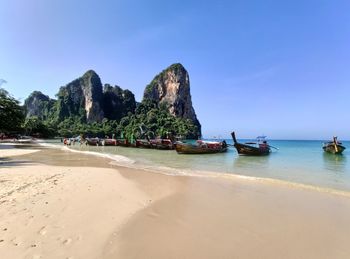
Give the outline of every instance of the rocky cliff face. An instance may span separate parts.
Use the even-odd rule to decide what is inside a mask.
[[[106,118],[119,121],[122,118],[128,115],[129,112],[134,113],[136,107],[136,103],[134,95],[131,91],[122,89],[118,86],[113,87],[109,84],[105,84],[103,94],[104,113]]]
[[[43,94],[43,93],[39,91],[35,91],[25,100],[24,105],[26,112],[26,117],[36,116],[42,120],[46,120],[54,106],[56,101],[52,99],[49,98],[49,96]]]
[[[157,75],[146,88],[144,92],[143,100],[150,100],[155,102],[158,104],[166,104],[168,107],[170,113],[175,116],[191,120],[194,124],[198,126],[200,133],[200,128],[201,126],[198,120],[194,109],[192,105],[190,90],[190,84],[188,72],[186,70],[181,64],[177,63],[170,66]]]
[[[88,122],[100,122],[104,117],[102,101],[103,101],[102,83],[99,77],[93,70],[89,70],[81,77],[73,81],[65,86],[60,88],[58,95],[58,114],[60,120],[72,116],[79,116],[83,118]]]

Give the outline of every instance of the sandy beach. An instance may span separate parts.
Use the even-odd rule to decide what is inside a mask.
[[[348,258],[350,253],[348,242],[350,234],[350,200],[349,196],[298,188],[282,184],[238,178],[175,176],[111,165],[108,159],[53,149],[48,149],[37,146],[22,148],[6,147],[0,148],[0,250],[1,258]]]

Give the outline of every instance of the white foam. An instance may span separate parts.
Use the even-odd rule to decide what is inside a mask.
[[[175,176],[185,176],[205,178],[217,178],[236,179],[246,181],[254,181],[259,182],[263,184],[270,184],[274,185],[285,186],[291,188],[313,191],[335,195],[350,197],[350,192],[345,190],[339,190],[331,188],[318,186],[313,185],[287,181],[278,179],[271,178],[267,178],[252,176],[241,175],[232,173],[215,172],[211,171],[205,171],[185,169],[178,169],[162,166],[150,166],[146,167],[140,168],[141,169],[155,173],[158,173]]]
[[[67,146],[63,146],[58,144],[54,144],[42,142],[38,142],[39,145],[51,148],[61,149],[61,150],[84,154],[91,155],[99,157],[106,158],[113,160],[110,164],[115,165],[124,165],[122,166],[130,165],[135,163],[135,161],[124,156],[120,155],[111,154],[107,153],[103,153],[91,151],[87,151],[77,150],[70,148]]]
[[[61,149],[62,147],[61,145],[53,144],[43,142],[39,142],[39,140],[37,143],[42,146],[46,147],[51,148]]]
[[[105,153],[96,152],[92,151],[83,151],[72,149],[66,146],[65,146],[61,149],[65,150],[69,150],[71,152],[86,154],[104,158],[107,158],[113,160],[110,164],[120,165],[120,164],[124,165],[128,165],[136,163],[135,162],[135,161],[126,157],[121,155],[117,155]]]

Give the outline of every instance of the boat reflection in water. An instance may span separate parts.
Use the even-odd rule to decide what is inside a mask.
[[[324,168],[330,171],[345,172],[346,170],[346,164],[347,160],[345,155],[340,154],[336,155],[330,154],[332,153],[325,153],[327,152],[323,153]]]

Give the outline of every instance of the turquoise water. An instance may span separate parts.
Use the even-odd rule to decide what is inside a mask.
[[[343,141],[343,145],[347,148],[342,155],[325,154],[322,149],[322,141],[269,140],[269,144],[280,149],[267,156],[261,157],[253,157],[239,156],[234,148],[229,148],[227,153],[200,155],[180,155],[173,151],[169,151],[115,147],[104,147],[76,145],[70,148],[81,151],[89,151],[126,157],[134,161],[133,165],[138,167],[149,168],[171,169],[180,173],[212,172],[233,174],[276,179],[316,186],[341,190],[350,191],[350,141]],[[232,144],[232,140],[226,140],[227,142]]]

